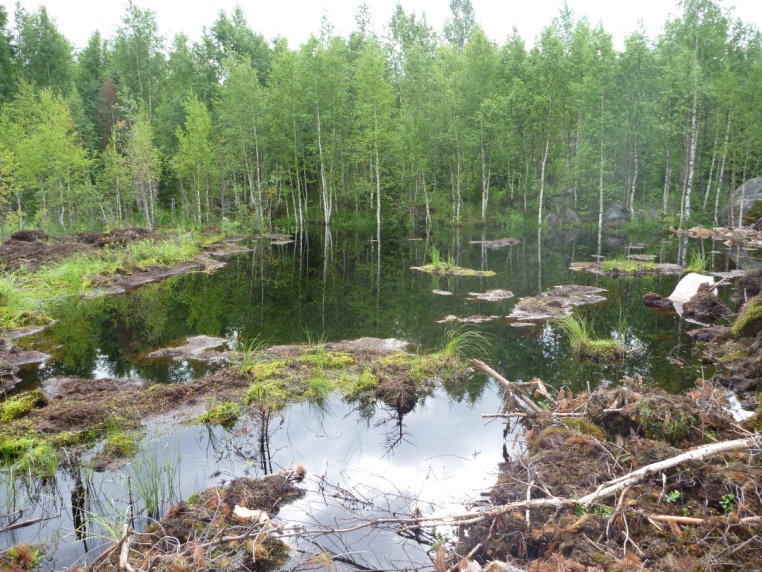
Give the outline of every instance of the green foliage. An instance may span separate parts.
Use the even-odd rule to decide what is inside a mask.
[[[443,345],[440,353],[447,357],[454,357],[475,358],[486,351],[490,347],[491,343],[485,335],[479,332],[460,325],[450,330],[446,333]]]
[[[664,500],[668,503],[675,503],[681,498],[682,494],[680,490],[676,489],[675,489],[664,495]]]
[[[6,423],[12,420],[18,419],[26,415],[31,411],[46,404],[47,400],[44,394],[40,390],[36,390],[9,398],[0,404],[0,422]]]
[[[120,431],[110,435],[103,448],[103,453],[110,458],[124,458],[134,456],[138,451],[138,442],[135,436],[125,432]]]
[[[197,423],[212,425],[219,425],[227,429],[231,428],[235,425],[239,418],[241,413],[241,407],[237,403],[228,401],[228,402],[217,403],[213,402],[209,404],[206,412],[197,418]]]
[[[653,269],[656,264],[652,261],[624,260],[619,259],[603,260],[602,267],[605,272],[609,272],[616,271],[622,273],[634,273],[641,269]]]
[[[568,315],[558,320],[557,323],[562,332],[568,337],[570,344],[577,355],[601,360],[621,357],[625,354],[625,349],[622,343],[620,333],[620,339],[616,340],[610,339],[594,339],[591,325],[583,318],[572,315]],[[620,325],[620,329],[625,329]]]
[[[129,485],[133,494],[142,501],[150,517],[157,518],[162,506],[176,498],[179,489],[180,477],[179,471],[181,458],[179,448],[171,449],[167,448],[161,449],[154,445],[153,449],[142,449],[130,464],[128,469]]]
[[[705,272],[708,266],[708,260],[705,255],[698,251],[692,251],[689,256],[688,261],[684,269],[685,272],[690,272],[701,273]]]
[[[307,387],[303,395],[304,399],[310,402],[319,404],[323,403],[328,396],[334,389],[336,387],[336,383],[330,379],[320,374],[315,374],[307,380]]]
[[[727,494],[723,495],[720,501],[720,506],[722,507],[724,515],[732,512],[735,508],[736,500],[736,496],[732,493]]]
[[[17,472],[26,476],[33,480],[37,478],[54,476],[59,463],[59,459],[55,450],[51,444],[46,442],[40,442],[24,452],[14,467]]]

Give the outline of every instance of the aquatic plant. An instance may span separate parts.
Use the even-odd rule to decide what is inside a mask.
[[[461,356],[469,358],[476,357],[490,347],[491,343],[487,336],[477,331],[469,329],[467,326],[460,325],[446,332],[443,345],[440,353],[446,357],[450,357]]]
[[[651,270],[655,268],[655,261],[645,261],[621,259],[611,259],[602,261],[602,267],[603,271],[607,272],[634,273],[641,269]]]
[[[594,339],[591,326],[586,319],[572,315],[568,315],[560,319],[556,322],[561,330],[567,336],[575,354],[596,359],[610,359],[624,356],[625,350],[621,338],[616,340],[612,339]]]
[[[54,476],[59,463],[59,459],[55,449],[49,443],[43,442],[39,442],[24,453],[16,464],[15,468],[16,472],[32,481],[37,478]]]
[[[151,449],[142,449],[130,464],[128,472],[128,486],[132,494],[141,500],[149,516],[157,519],[161,509],[166,503],[177,499],[180,481],[180,475],[179,470],[181,457],[179,447],[166,447],[162,450],[156,446]]]
[[[266,344],[257,337],[250,340],[238,339],[233,343],[233,359],[237,368],[243,373],[249,372],[258,362],[257,356],[264,348]]]
[[[119,431],[109,435],[108,439],[103,448],[103,453],[111,459],[130,457],[136,454],[138,450],[138,442],[135,436],[123,431]]]
[[[696,273],[701,273],[705,272],[708,266],[708,261],[707,257],[703,254],[697,251],[692,251],[688,259],[688,261],[683,270],[687,273],[695,272]]]

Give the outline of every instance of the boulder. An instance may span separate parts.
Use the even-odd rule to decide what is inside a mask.
[[[758,226],[762,228],[762,199],[762,178],[753,178],[743,183],[735,190],[733,206],[733,220],[730,220],[730,211],[728,214],[728,226],[732,228],[738,226],[739,216],[739,209],[741,214],[741,221],[743,225],[751,227]]]
[[[617,226],[625,224],[629,221],[629,216],[623,205],[619,202],[615,200],[604,212],[603,222],[605,226]]]

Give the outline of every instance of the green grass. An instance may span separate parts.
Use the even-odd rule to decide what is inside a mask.
[[[623,273],[634,273],[641,269],[651,270],[655,268],[655,263],[652,261],[643,261],[619,259],[603,260],[602,267],[605,272],[617,271]]]
[[[25,452],[16,464],[15,471],[21,475],[26,475],[30,481],[40,477],[50,477],[54,476],[59,463],[59,459],[55,449],[51,444],[45,442],[41,442],[36,445]]]
[[[560,329],[568,338],[573,350],[576,355],[596,359],[611,359],[623,357],[625,353],[625,349],[623,345],[619,340],[607,339],[594,339],[592,327],[585,319],[573,315],[569,315],[557,321]]]
[[[701,273],[705,272],[708,266],[708,259],[701,253],[697,251],[693,251],[690,255],[687,263],[684,269],[686,272],[690,272]]]
[[[473,358],[482,354],[491,346],[491,342],[485,335],[464,326],[457,326],[446,333],[443,345],[440,353],[447,357],[462,356],[468,358]]]
[[[62,261],[47,265],[34,273],[22,268],[0,275],[0,323],[8,330],[34,325],[41,325],[50,321],[48,314],[52,302],[61,296],[82,295],[100,277],[112,275],[118,272],[126,273],[154,266],[169,266],[178,262],[194,259],[201,251],[203,245],[213,241],[208,237],[192,232],[181,232],[157,241],[151,239],[133,242],[122,248],[114,247],[93,250],[86,253],[78,253]]]
[[[179,470],[181,457],[178,447],[175,454],[166,447],[163,452],[157,447],[152,450],[141,450],[132,462],[128,471],[129,479],[129,487],[133,494],[142,500],[149,517],[158,518],[163,505],[175,499],[179,489],[180,477]]]

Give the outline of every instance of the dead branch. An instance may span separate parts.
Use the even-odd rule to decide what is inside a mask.
[[[524,391],[520,385],[509,381],[498,373],[496,371],[480,360],[474,359],[473,364],[480,369],[500,382],[511,395],[515,395],[517,394],[527,407],[538,414],[542,413],[543,411]],[[531,383],[527,385],[535,386],[535,384]]]
[[[603,484],[595,492],[578,499],[578,503],[588,507],[597,500],[608,496],[635,483],[639,482],[648,476],[674,467],[686,462],[700,460],[716,455],[724,453],[743,450],[762,446],[762,436],[756,435],[748,438],[716,443],[698,447],[671,458],[651,464]]]
[[[642,512],[641,514],[646,518],[652,521],[672,523],[683,525],[701,525],[710,522],[710,519],[706,519],[671,515],[658,515]],[[752,517],[745,517],[732,522],[734,523],[745,524],[752,524],[762,522],[762,517],[758,516],[754,516]],[[731,522],[731,518],[727,518],[729,525]]]

